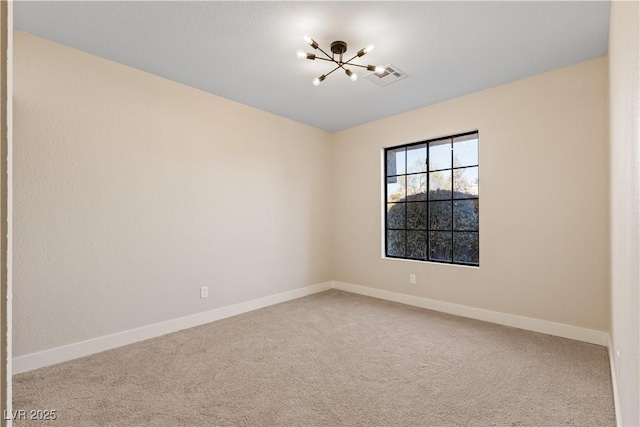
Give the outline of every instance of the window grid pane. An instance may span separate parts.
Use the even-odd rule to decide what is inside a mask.
[[[385,149],[385,198],[386,202],[385,217],[385,254],[390,257],[468,265],[479,265],[479,204],[478,131],[464,134]]]

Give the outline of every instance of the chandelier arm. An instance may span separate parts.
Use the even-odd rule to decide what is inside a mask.
[[[343,63],[346,64],[352,65],[348,63],[351,63],[349,62],[357,58],[358,56],[357,54],[348,60]]]
[[[328,59],[322,58],[317,57],[316,59],[325,60],[323,61],[332,62],[338,65],[332,70],[328,73],[325,74],[325,77],[332,73],[338,69],[341,68],[345,70],[345,71],[348,70],[344,67],[345,63],[341,63],[332,59]],[[360,65],[354,64],[347,64],[350,65],[354,65],[358,66]]]
[[[326,58],[316,57],[316,59],[325,60],[323,61],[331,62],[336,64],[336,68],[334,68],[331,72],[326,74],[326,76],[335,71],[339,68],[346,70],[346,68],[342,65],[346,65],[346,63],[340,62],[332,58]],[[348,64],[351,65],[355,65],[353,64]]]
[[[323,60],[328,62],[332,62],[337,64],[336,60],[330,59],[319,57],[314,58],[318,60]]]
[[[326,77],[338,69],[341,68],[341,65],[338,65],[338,66],[334,68],[334,69],[329,72],[325,74],[325,78]]]
[[[330,60],[337,63],[333,57],[328,54],[320,47],[319,48],[319,45],[317,49],[319,50]]]
[[[338,67],[343,69],[343,70],[347,71],[347,68],[344,67],[344,65],[355,65],[353,64],[340,63],[339,62]]]
[[[352,63],[345,63],[344,65],[354,66],[364,68],[368,68],[368,66]]]

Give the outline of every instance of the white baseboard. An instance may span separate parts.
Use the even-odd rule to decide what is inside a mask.
[[[608,334],[604,332],[563,324],[482,309],[420,297],[336,281],[318,284],[196,314],[92,339],[18,357],[12,358],[12,373],[17,374],[60,363],[152,338],[175,332],[284,302],[324,291],[332,288],[363,295],[489,322],[605,346],[608,345]]]
[[[616,421],[616,425],[620,427],[622,426],[621,419],[620,404],[618,392],[617,381],[617,365],[613,347],[610,334],[607,334],[607,345],[610,362],[612,385],[614,402]]]
[[[333,281],[331,287],[336,289],[372,297],[447,313],[517,328],[595,344],[603,346],[607,346],[607,336],[606,332],[558,323],[488,310],[425,298],[342,282]]]
[[[13,358],[12,373],[17,374],[75,359],[159,336],[197,326],[284,302],[324,291],[331,288],[331,282],[326,282],[256,299],[204,312],[104,336]]]

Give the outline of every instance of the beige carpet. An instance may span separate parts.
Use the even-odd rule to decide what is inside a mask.
[[[215,425],[312,426],[400,426],[457,425],[614,426],[615,420],[607,353],[604,347],[467,319],[333,290],[92,356],[14,376],[14,409],[57,409],[59,419],[37,425],[76,426],[112,425],[117,426],[211,426]]]

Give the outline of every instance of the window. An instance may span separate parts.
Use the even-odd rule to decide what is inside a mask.
[[[478,132],[473,132],[385,149],[385,253],[387,257],[468,265],[479,265],[479,201]]]

